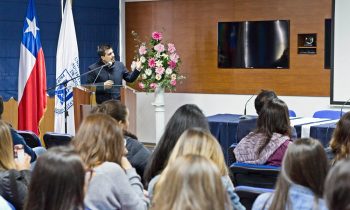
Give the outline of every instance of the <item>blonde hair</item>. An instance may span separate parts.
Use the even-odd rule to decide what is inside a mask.
[[[5,170],[14,169],[16,168],[14,160],[13,145],[12,137],[11,136],[10,129],[8,124],[2,120],[0,120],[0,164],[0,168]]]
[[[97,166],[107,161],[116,163],[120,165],[121,161],[124,151],[124,141],[121,129],[117,126],[118,122],[109,116],[104,114],[93,114],[86,117],[83,121],[77,133],[72,142],[75,147],[77,151],[88,168],[92,168]]]
[[[165,181],[166,174],[168,173],[169,167],[174,162],[180,157],[188,154],[199,155],[203,156],[213,161],[219,170],[221,176],[228,176],[228,170],[225,163],[223,153],[221,147],[217,141],[214,136],[211,135],[208,131],[201,128],[190,128],[183,133],[180,137],[173,150],[169,158],[167,165],[161,174],[165,176],[160,177],[159,181],[155,184],[155,191],[157,191],[157,188],[162,185]]]
[[[199,210],[219,210],[232,209],[225,189],[221,180],[221,175],[216,165],[210,160],[205,157],[198,155],[193,155],[189,154],[178,158],[167,168],[169,173],[160,175],[165,178],[165,182],[155,193],[151,210]]]

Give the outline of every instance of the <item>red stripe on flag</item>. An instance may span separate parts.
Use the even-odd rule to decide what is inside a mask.
[[[41,48],[38,53],[35,64],[31,72],[27,82],[24,89],[23,95],[18,107],[18,130],[30,130],[39,135],[39,123],[44,114],[46,107],[47,103],[46,88],[46,72],[44,56],[42,48]]]

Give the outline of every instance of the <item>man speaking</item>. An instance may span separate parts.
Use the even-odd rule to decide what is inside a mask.
[[[139,68],[137,68],[130,73],[123,63],[115,60],[115,56],[112,47],[109,45],[104,44],[97,47],[97,53],[100,57],[99,61],[89,66],[89,71],[95,69],[97,70],[90,73],[87,78],[87,83],[96,85],[96,103],[99,104],[107,100],[112,99],[120,100],[120,88],[122,84],[123,79],[127,82],[132,82],[136,80],[140,73]]]

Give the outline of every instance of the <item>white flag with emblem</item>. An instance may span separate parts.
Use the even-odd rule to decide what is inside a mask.
[[[76,36],[73,17],[71,0],[67,0],[64,10],[60,31],[57,49],[56,60],[56,85],[58,85],[55,90],[55,132],[64,133],[75,134],[74,116],[73,97],[73,87],[80,85],[80,78],[77,78],[71,81],[69,80],[80,75],[79,70],[79,62],[77,41]],[[68,115],[65,119],[65,109]],[[66,85],[64,85],[65,81],[70,81]]]

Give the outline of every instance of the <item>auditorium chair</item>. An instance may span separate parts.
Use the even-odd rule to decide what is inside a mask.
[[[265,188],[261,188],[246,186],[238,186],[236,187],[235,188],[235,192],[236,192],[240,199],[241,204],[247,208],[245,209],[252,209],[253,204],[256,199],[260,194],[265,193],[272,193],[275,191],[272,189]]]
[[[69,144],[73,137],[73,136],[69,134],[65,134],[52,132],[46,132],[43,137],[43,139],[47,149],[48,149],[55,146],[65,145]]]
[[[247,186],[273,189],[275,184],[277,180],[278,175],[280,171],[280,167],[265,165],[261,165],[242,163],[237,162],[235,163],[234,163],[230,166],[231,176],[234,186]]]
[[[40,139],[39,138],[34,132],[25,130],[17,130],[17,133],[23,137],[26,143],[29,147],[33,148],[37,147],[42,146],[41,143]]]
[[[314,118],[326,118],[334,120],[339,119],[340,119],[340,117],[344,114],[346,113],[344,112],[343,112],[335,110],[319,110],[321,111],[316,111],[313,115]]]

